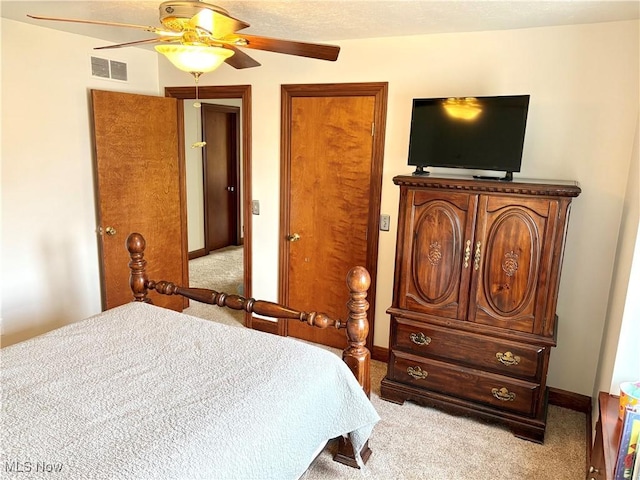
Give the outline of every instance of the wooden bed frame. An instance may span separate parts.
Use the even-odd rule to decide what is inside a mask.
[[[148,297],[149,289],[165,295],[180,295],[195,301],[248,312],[271,318],[297,320],[319,328],[345,328],[348,345],[342,355],[343,360],[351,370],[368,397],[370,397],[370,353],[366,346],[366,341],[369,330],[367,315],[369,305],[366,298],[371,279],[367,270],[361,266],[354,267],[348,273],[346,281],[351,296],[347,304],[349,313],[346,321],[333,319],[322,313],[300,311],[281,304],[249,298],[208,289],[183,287],[167,281],[154,281],[147,277],[144,255],[146,243],[142,235],[138,233],[133,233],[128,236],[126,244],[130,257],[130,285],[135,301],[140,302],[153,303]],[[334,460],[359,469],[351,443],[347,439],[340,437],[337,451],[334,456]],[[367,442],[359,454],[364,464],[372,454]]]

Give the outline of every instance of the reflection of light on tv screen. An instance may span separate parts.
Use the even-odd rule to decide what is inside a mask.
[[[477,99],[473,97],[465,97],[463,98],[448,98],[442,102],[442,106],[447,114],[454,119],[469,121],[473,121],[479,116],[482,111],[482,108]]]

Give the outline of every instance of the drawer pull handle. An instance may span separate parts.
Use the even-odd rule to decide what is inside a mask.
[[[516,355],[509,351],[503,353],[498,351],[495,356],[499,362],[507,366],[518,365],[520,361],[520,357]]]
[[[411,341],[416,344],[421,346],[425,345],[429,345],[431,342],[431,338],[427,336],[426,336],[421,332],[417,333],[411,333],[410,336]]]
[[[516,394],[512,392],[509,392],[507,388],[503,387],[501,388],[493,388],[492,391],[493,396],[497,399],[503,401],[514,401],[516,397]]]
[[[427,378],[428,374],[429,373],[423,370],[418,366],[414,366],[416,367],[408,367],[407,369],[407,373],[412,377],[416,379],[423,379]]]

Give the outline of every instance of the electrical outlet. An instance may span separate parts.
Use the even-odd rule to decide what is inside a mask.
[[[383,231],[389,231],[390,227],[390,216],[383,213],[380,217],[380,230]]]
[[[255,215],[259,215],[260,213],[260,207],[259,200],[252,200],[251,208],[252,210],[252,214]]]

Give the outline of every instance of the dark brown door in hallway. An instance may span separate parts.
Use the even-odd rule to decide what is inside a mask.
[[[220,105],[202,103],[202,117],[203,133],[206,143],[203,151],[205,236],[205,243],[206,253],[231,245],[240,245],[240,191],[239,172],[239,108]]]

